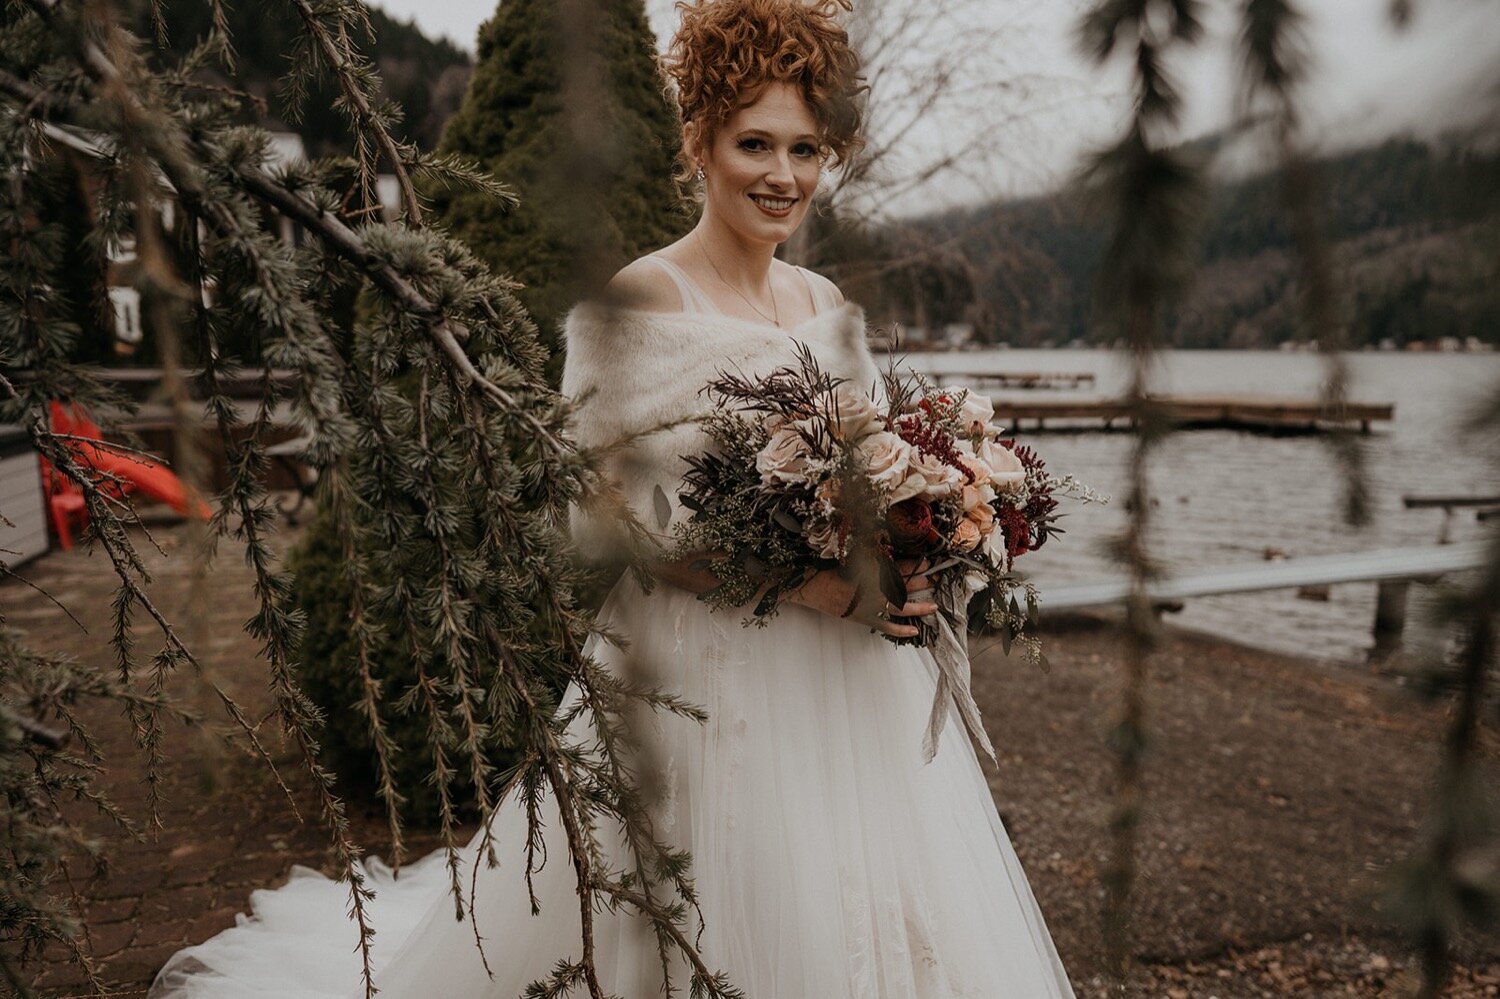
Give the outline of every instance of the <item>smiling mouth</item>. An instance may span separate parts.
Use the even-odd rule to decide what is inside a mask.
[[[781,217],[788,215],[798,199],[794,198],[786,198],[754,194],[747,196],[764,211],[774,216]]]

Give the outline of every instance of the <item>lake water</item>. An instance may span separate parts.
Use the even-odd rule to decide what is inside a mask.
[[[1395,403],[1394,420],[1362,438],[1372,502],[1372,523],[1357,531],[1341,521],[1339,473],[1323,436],[1278,436],[1219,430],[1193,430],[1175,434],[1153,453],[1150,477],[1155,502],[1152,550],[1171,572],[1261,561],[1269,548],[1293,557],[1435,543],[1443,520],[1441,510],[1404,510],[1403,494],[1500,495],[1500,441],[1459,433],[1464,412],[1500,387],[1500,354],[1349,354],[1351,400]],[[1341,662],[1363,662],[1371,645],[1376,586],[1367,583],[1334,586],[1327,602],[1309,601],[1287,590],[1192,599],[1173,622],[1260,647]],[[1316,355],[1242,351],[1170,351],[1162,355],[1153,391],[1180,393],[1318,397],[1325,362]],[[1119,394],[1126,381],[1125,358],[1112,352],[1081,350],[1007,350],[909,355],[905,361],[916,370],[1093,372],[1093,387],[1044,395],[1083,397]],[[1068,505],[1067,533],[1020,562],[1044,592],[1048,583],[1099,579],[1120,572],[1102,551],[1102,541],[1118,533],[1124,518],[1123,502],[1100,506]],[[1057,472],[1072,472],[1103,493],[1123,498],[1124,466],[1133,440],[1129,433],[1094,431],[1023,433]],[[1453,540],[1476,538],[1483,529],[1471,512],[1454,516]],[[1424,587],[1414,588],[1412,637],[1431,636],[1420,625]]]

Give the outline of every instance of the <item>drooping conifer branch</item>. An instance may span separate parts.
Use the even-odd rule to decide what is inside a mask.
[[[591,925],[600,906],[632,905],[676,948],[689,939],[674,927],[686,910],[641,888],[657,869],[692,902],[685,859],[651,836],[613,720],[635,702],[692,715],[690,706],[612,678],[583,652],[592,625],[564,594],[573,586],[562,530],[568,503],[583,498],[594,480],[589,463],[561,433],[567,409],[542,380],[534,326],[513,301],[510,282],[493,276],[442,233],[345,220],[323,165],[291,166],[274,175],[265,169],[265,138],[184,99],[192,87],[155,87],[122,31],[106,17],[83,28],[71,6],[27,0],[71,54],[40,76],[0,58],[0,92],[20,115],[102,135],[103,145],[127,147],[195,227],[181,264],[192,303],[211,288],[213,304],[192,306],[205,391],[232,473],[215,526],[244,540],[262,608],[249,627],[264,642],[282,726],[300,749],[350,891],[370,987],[366,894],[340,803],[311,734],[319,719],[297,684],[293,664],[298,628],[287,601],[288,582],[268,546],[271,516],[260,481],[267,462],[262,443],[282,402],[312,436],[306,455],[349,499],[335,506],[345,547],[368,532],[378,550],[348,566],[365,616],[395,611],[427,670],[409,704],[424,715],[441,795],[461,770],[473,786],[486,838],[473,858],[488,854],[489,818],[512,786],[522,791],[529,821],[528,858],[537,861],[543,789],[557,803],[576,879],[585,950],[576,965],[577,981],[600,996]],[[249,327],[271,332],[262,363],[294,368],[300,376],[285,400],[271,377],[251,420],[243,424],[223,393],[220,356],[227,332]],[[322,320],[322,287],[308,275],[342,273],[368,283],[377,315],[354,330],[352,360],[339,355]],[[621,819],[636,856],[630,880],[611,873],[595,828],[602,813]],[[586,753],[566,728],[578,711],[558,712],[555,692],[571,682],[606,747]],[[315,239],[307,248],[284,248],[262,230],[269,210],[301,223]],[[361,659],[361,709],[379,744],[386,696]],[[492,794],[494,733],[520,745],[525,763]],[[688,947],[695,988],[710,996],[733,994]],[[398,789],[381,763],[392,836],[399,842]],[[450,863],[457,857],[456,820],[444,806]],[[132,558],[124,533],[110,557]],[[362,122],[364,130],[385,128],[379,113]],[[367,566],[390,585],[358,579]],[[614,887],[632,884],[630,899],[615,896]],[[363,73],[349,72],[348,85],[362,85]],[[140,606],[133,589],[123,611]],[[484,474],[468,474],[478,455]]]
[[[398,182],[409,224],[420,225],[422,209],[407,166],[413,150],[401,148],[388,129],[389,114],[375,109],[375,80],[373,68],[352,43],[349,32],[356,28],[370,34],[368,16],[363,4],[340,0],[287,0],[302,20],[306,35],[340,83],[344,104],[352,119],[352,132],[361,144],[370,136],[377,143]],[[360,182],[366,193],[367,208],[379,209],[378,198],[373,197],[375,174],[368,157],[360,155]],[[337,32],[330,31],[325,19],[333,21]]]
[[[1359,527],[1369,520],[1369,506],[1363,449],[1346,416],[1350,373],[1344,354],[1347,339],[1337,311],[1331,249],[1321,227],[1316,169],[1302,147],[1300,89],[1306,79],[1309,56],[1304,17],[1294,0],[1246,0],[1239,39],[1241,65],[1240,100],[1246,120],[1254,120],[1256,109],[1268,104],[1271,131],[1281,166],[1281,190],[1296,256],[1302,326],[1318,346],[1326,361],[1322,409],[1331,426],[1327,439],[1342,473],[1344,519]]]
[[[1453,970],[1453,948],[1467,932],[1493,933],[1500,910],[1500,875],[1493,861],[1500,849],[1500,806],[1493,794],[1492,761],[1485,752],[1485,712],[1493,712],[1493,672],[1500,664],[1500,527],[1488,529],[1485,565],[1445,596],[1438,618],[1457,636],[1456,651],[1428,663],[1419,678],[1429,694],[1451,698],[1448,723],[1427,816],[1416,849],[1390,872],[1391,913],[1416,950],[1421,977],[1416,994],[1421,999],[1435,999],[1447,993]],[[1500,384],[1496,384],[1463,426],[1479,453],[1500,437]],[[1480,214],[1489,216],[1488,252],[1500,251],[1500,223],[1495,214],[1500,183],[1491,170],[1491,182],[1470,193]],[[1500,288],[1487,289],[1492,302],[1500,302]]]
[[[1167,433],[1166,421],[1149,394],[1151,369],[1161,343],[1160,314],[1183,286],[1191,265],[1193,232],[1201,207],[1200,166],[1172,144],[1182,102],[1165,60],[1172,50],[1194,43],[1202,33],[1198,0],[1100,0],[1079,23],[1080,48],[1102,65],[1120,48],[1127,48],[1132,68],[1132,116],[1122,137],[1090,162],[1084,178],[1112,220],[1099,272],[1099,302],[1123,338],[1131,359],[1125,399],[1135,433],[1126,473],[1127,526],[1116,542],[1116,554],[1132,584],[1126,604],[1122,689],[1108,741],[1115,757],[1114,787],[1109,821],[1110,851],[1104,874],[1103,932],[1106,970],[1123,983],[1131,964],[1130,913],[1136,875],[1136,841],[1143,814],[1143,768],[1148,739],[1146,695],[1150,652],[1157,627],[1146,586],[1159,572],[1147,544],[1151,498],[1148,477],[1149,457]]]

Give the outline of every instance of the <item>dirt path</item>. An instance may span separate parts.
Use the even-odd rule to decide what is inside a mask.
[[[1442,712],[1419,703],[1385,680],[1184,635],[1170,635],[1152,665],[1152,731],[1136,928],[1142,962],[1126,992],[1111,992],[1096,971],[1109,760],[1102,743],[1118,669],[1114,633],[1094,626],[1045,636],[1052,670],[1046,674],[990,650],[976,661],[977,696],[1002,759],[990,772],[992,790],[1080,995],[1237,999],[1262,996],[1396,996],[1408,979],[1408,956],[1375,907],[1379,874],[1413,843],[1434,765]],[[162,832],[144,844],[115,839],[113,876],[86,892],[88,937],[114,995],[140,995],[168,954],[232,924],[252,888],[278,884],[294,862],[324,868],[329,855],[293,757],[280,745],[274,750],[308,822],[301,823],[263,765],[221,749],[201,731],[176,727],[169,734]],[[209,670],[258,718],[271,706],[254,645],[239,629],[252,610],[248,575],[233,545],[226,544],[209,579],[194,576],[180,527],[159,531],[167,556],[152,554],[156,599],[178,620],[199,600],[197,640]],[[91,633],[83,635],[38,594],[11,582],[0,586],[8,620],[28,630],[36,644],[109,668],[104,644],[110,583],[100,558],[76,552],[50,554],[23,572],[82,616]],[[145,814],[141,767],[122,717],[108,708],[90,713],[115,766],[102,777],[111,795],[137,816]],[[1473,946],[1467,950],[1453,996],[1500,996],[1500,958]],[[40,967],[38,983],[57,997],[87,993],[80,973],[62,962]],[[376,814],[355,814],[356,838],[375,853],[385,852],[383,820]],[[417,855],[436,844],[427,835],[411,842]],[[150,632],[141,627],[142,650],[155,650]]]

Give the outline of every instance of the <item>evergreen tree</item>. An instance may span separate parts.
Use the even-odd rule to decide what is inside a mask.
[[[480,160],[496,178],[518,190],[521,201],[513,206],[473,189],[435,188],[434,208],[470,249],[496,268],[504,266],[525,286],[517,296],[537,321],[551,354],[546,368],[554,384],[561,373],[562,352],[556,348],[561,314],[586,292],[587,273],[609,274],[632,257],[671,240],[686,223],[671,178],[676,125],[655,73],[652,38],[640,2],[593,7],[598,41],[589,69],[601,78],[583,81],[590,95],[590,150],[570,149],[569,84],[570,40],[558,28],[567,12],[557,4],[507,0],[481,31],[479,61],[468,96],[444,133],[443,150]],[[371,735],[362,721],[343,710],[357,694],[356,678],[348,674],[353,615],[351,590],[338,567],[343,558],[330,511],[323,509],[296,552],[295,599],[310,621],[299,650],[299,680],[325,716],[319,734],[327,763],[354,795],[374,798],[378,783]],[[398,718],[388,727],[394,777],[407,791],[402,814],[415,826],[432,826],[444,812],[431,788],[419,780],[430,764],[424,729]],[[368,653],[389,696],[398,701],[418,685],[418,672],[400,634],[389,633],[370,643]],[[475,807],[472,783],[456,780],[451,808],[467,818]],[[392,385],[414,405],[419,385],[408,367],[393,377]],[[483,751],[497,767],[513,762],[504,741],[489,740]],[[603,599],[602,583],[584,589],[585,605]],[[599,164],[605,170],[577,176]]]
[[[595,26],[595,49],[588,54],[599,79],[590,81],[589,149],[570,149],[567,93],[576,37],[566,34],[561,5],[543,0],[505,0],[479,33],[478,58],[467,96],[445,129],[440,150],[472,157],[520,195],[520,205],[509,209],[465,191],[434,191],[434,213],[481,258],[495,266],[503,261],[524,286],[517,294],[555,349],[561,315],[589,290],[589,276],[610,273],[634,257],[668,243],[685,231],[690,221],[672,179],[679,128],[655,69],[654,41],[641,0],[613,3],[583,2]],[[548,369],[555,380],[561,369],[560,352],[555,350]],[[585,184],[580,172],[595,171]]]
[[[368,990],[372,992],[369,899],[343,796],[318,740],[324,716],[298,678],[304,618],[272,537],[277,521],[263,483],[273,422],[283,418],[310,433],[302,458],[315,468],[350,605],[344,669],[358,680],[329,710],[363,719],[394,858],[403,856],[401,808],[413,788],[400,776],[407,726],[421,733],[422,784],[435,795],[455,906],[468,911],[460,872],[460,810],[469,801],[483,831],[475,856],[489,856],[491,818],[507,799],[526,809],[529,843],[537,843],[542,797],[559,818],[579,893],[580,952],[527,992],[557,996],[577,984],[602,999],[591,933],[593,913],[628,904],[650,923],[666,980],[680,955],[691,970],[681,991],[723,999],[736,994],[702,959],[686,926],[695,899],[687,856],[661,839],[650,824],[618,720],[639,709],[703,716],[678,698],[620,683],[588,655],[595,619],[574,604],[575,572],[565,526],[571,505],[601,502],[598,455],[567,440],[568,404],[544,381],[545,352],[508,279],[425,219],[413,175],[505,195],[463,158],[431,155],[391,133],[398,115],[382,103],[378,74],[355,42],[371,32],[365,6],[352,0],[286,0],[298,26],[286,87],[321,75],[337,85],[359,156],[269,167],[271,136],[242,122],[237,101],[197,85],[195,73],[233,48],[222,25],[189,58],[158,68],[116,4],[32,1],[7,7],[0,51],[0,420],[25,426],[32,446],[84,496],[92,542],[119,581],[107,632],[111,664],[104,670],[30,648],[0,612],[0,794],[9,809],[0,830],[0,984],[11,994],[31,992],[21,965],[58,944],[86,963],[66,856],[97,852],[84,824],[58,802],[91,802],[125,821],[90,785],[108,744],[90,737],[72,706],[94,696],[123,702],[146,766],[146,822],[156,821],[163,725],[184,717],[168,682],[181,669],[209,686],[248,748],[268,765],[289,749],[345,882]],[[67,398],[103,415],[125,403],[71,355],[80,330],[62,292],[71,235],[39,195],[41,153],[57,130],[97,141],[102,183],[86,244],[97,249],[118,226],[135,227],[144,315],[159,339],[183,433],[203,423],[177,361],[195,344],[199,387],[229,475],[208,535],[242,542],[259,608],[244,627],[262,653],[283,745],[205,672],[185,637],[154,601],[131,509],[109,494],[110,477],[43,418],[52,399]],[[260,367],[298,372],[288,385],[267,376],[252,414],[227,398],[231,345],[253,334],[262,345]],[[377,169],[395,175],[406,211],[392,222],[367,211]],[[419,681],[397,698],[377,659],[388,635]],[[284,217],[302,226],[307,241],[290,247],[273,234]],[[600,837],[624,835],[629,859],[611,864]],[[564,713],[555,694],[566,684],[580,699]],[[513,766],[495,767],[495,747],[515,749]],[[71,732],[80,751],[57,752]],[[584,717],[585,742],[569,725]],[[595,24],[573,16],[580,35]],[[529,853],[528,875],[545,859]]]
[[[219,17],[235,43],[232,66],[210,65],[200,70],[201,81],[231,85],[268,100],[263,113],[253,118],[263,126],[297,131],[311,156],[346,155],[355,138],[338,103],[338,81],[324,76],[304,80],[300,89],[284,78],[288,54],[296,48],[302,29],[295,17],[267,16],[267,5],[246,3],[218,5],[185,0],[160,0],[160,12],[167,30],[159,36],[151,23],[152,9],[141,3],[137,16],[142,37],[153,41],[153,57],[165,64],[184,58],[214,31]],[[391,134],[427,150],[436,146],[443,124],[456,106],[455,80],[461,80],[469,69],[469,55],[446,39],[428,39],[413,23],[401,21],[372,6],[361,15],[368,18],[370,33],[360,30],[358,41],[366,46],[369,59],[379,72],[378,96],[400,110],[400,119],[391,121]],[[270,5],[277,15],[292,13],[288,8]],[[251,106],[242,104],[241,113],[251,112]]]

